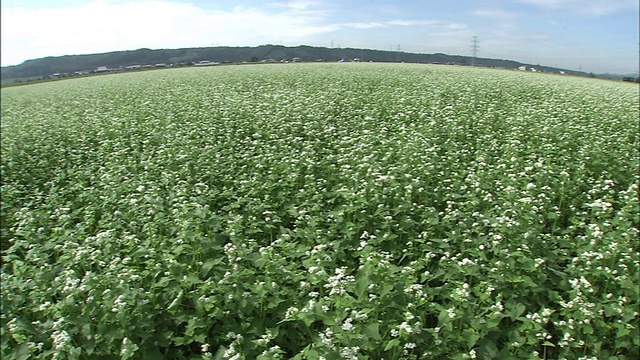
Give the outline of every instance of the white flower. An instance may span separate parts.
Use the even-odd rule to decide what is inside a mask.
[[[402,322],[398,327],[399,330],[408,333],[413,333],[414,329],[406,322]]]
[[[404,343],[403,351],[404,355],[409,355],[410,350],[415,349],[417,345],[414,343],[406,343],[405,345]]]
[[[287,309],[285,313],[285,318],[289,318],[298,313],[299,311],[300,310],[296,307],[294,307],[292,306]]]
[[[340,350],[340,355],[343,359],[352,360],[358,360],[358,355],[360,348],[358,347],[353,347],[349,348],[344,348]]]
[[[318,334],[321,340],[321,341],[324,345],[331,349],[335,349],[335,345],[333,343],[333,332],[328,328],[323,332]]]
[[[51,337],[53,340],[53,345],[55,350],[62,350],[66,349],[71,341],[71,337],[70,336],[65,329],[61,331],[54,331]],[[125,343],[123,339],[123,341],[123,346]]]
[[[344,322],[342,326],[342,329],[345,331],[351,331],[354,329],[354,325],[352,323],[353,319],[351,318],[347,318]]]
[[[467,258],[465,258],[458,262],[459,267],[460,266],[473,265],[475,265],[475,262]]]
[[[456,317],[455,310],[453,308],[449,308],[450,309],[447,309],[448,316],[452,319]]]
[[[361,311],[352,310],[351,315],[355,320],[361,320],[366,319],[368,318],[367,314]]]
[[[116,313],[120,311],[127,305],[126,301],[124,301],[125,296],[123,295],[119,295],[115,300],[113,304],[113,306],[111,310]]]
[[[346,275],[347,267],[343,267],[335,269],[335,275],[330,277],[329,278],[324,286],[325,288],[329,288],[330,290],[329,296],[334,295],[343,295],[346,291],[345,287],[347,284],[355,281],[355,277],[350,275]]]
[[[405,314],[404,315],[407,320],[412,320],[416,317],[410,312],[405,312]]]

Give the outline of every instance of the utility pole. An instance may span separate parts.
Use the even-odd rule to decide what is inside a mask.
[[[396,62],[400,62],[400,44],[397,44],[397,51]]]
[[[476,64],[476,60],[479,49],[478,41],[477,36],[473,36],[472,44],[471,47],[473,56],[472,61],[472,66],[475,66]]]

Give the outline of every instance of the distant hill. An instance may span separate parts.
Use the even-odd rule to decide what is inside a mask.
[[[438,53],[428,54],[349,48],[334,48],[303,46],[288,47],[268,44],[255,47],[215,47],[168,49],[141,49],[129,51],[120,51],[96,54],[59,56],[28,60],[21,64],[1,68],[1,77],[4,84],[12,79],[37,78],[46,78],[53,74],[62,75],[109,69],[123,69],[129,67],[149,67],[158,65],[167,66],[183,66],[205,61],[216,62],[246,62],[279,61],[283,59],[305,61],[338,61],[342,59],[349,61],[356,59],[363,61],[388,62],[433,63],[465,65],[472,65],[472,61],[476,66],[508,68],[513,69],[523,66],[546,72],[563,72],[587,77],[588,73],[538,65],[531,65],[509,60],[482,58],[471,59],[471,57]]]

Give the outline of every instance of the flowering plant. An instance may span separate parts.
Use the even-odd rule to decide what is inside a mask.
[[[639,356],[638,319],[638,87],[626,83],[485,69],[403,64],[297,64],[165,70],[102,76],[2,89],[1,214],[2,275],[1,352],[6,359],[162,358],[169,359],[559,359],[635,359]]]

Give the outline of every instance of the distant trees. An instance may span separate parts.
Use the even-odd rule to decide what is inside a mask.
[[[153,65],[161,63],[183,66],[203,61],[208,61],[224,63],[249,61],[254,62],[299,58],[303,61],[315,61],[319,59],[330,62],[342,59],[349,61],[357,58],[368,61],[391,62],[399,60],[397,51],[345,48],[331,48],[307,46],[286,47],[281,45],[266,44],[258,47],[229,47],[225,46],[213,47],[151,50],[147,48],[129,51],[120,51],[97,54],[50,57],[25,61],[23,64],[2,68],[2,80],[24,78],[47,77],[55,73],[71,73],[95,69],[99,66],[106,66],[111,69],[136,65]],[[471,58],[467,56],[451,55],[441,53],[429,54],[401,52],[403,62],[471,65]],[[500,59],[477,58],[475,63],[481,66],[515,69],[524,64],[515,61]],[[564,70],[539,65],[536,69],[547,72],[557,72]],[[566,70],[568,74],[588,76],[590,74]],[[623,79],[627,81],[638,82],[636,77]]]

